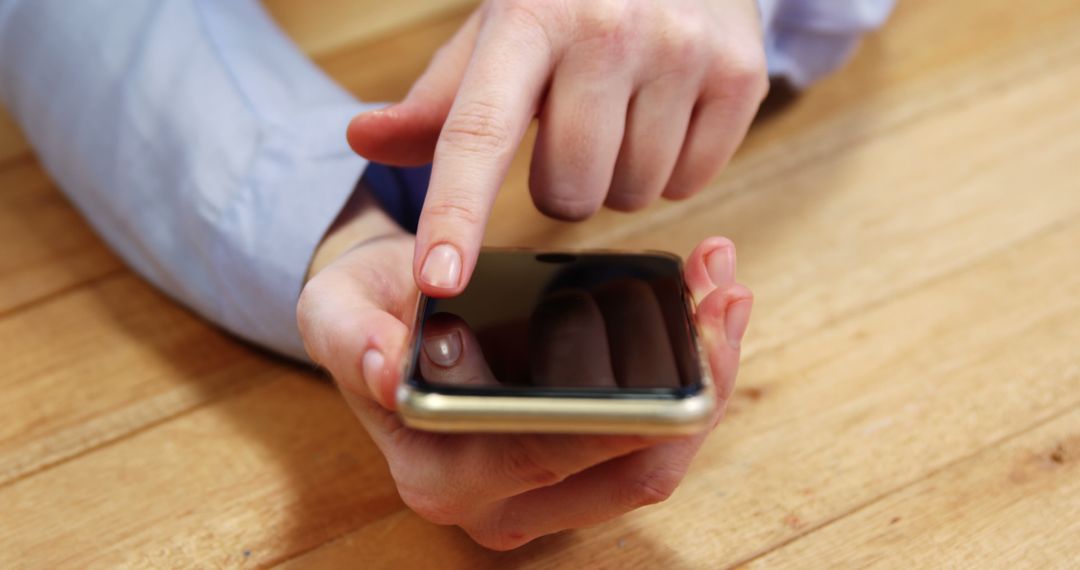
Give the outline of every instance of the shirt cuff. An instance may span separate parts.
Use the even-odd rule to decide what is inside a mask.
[[[804,88],[846,63],[865,33],[881,26],[893,8],[894,0],[758,0],[765,34],[765,48],[770,76],[786,78],[795,87]]]
[[[410,168],[394,167],[372,162],[366,168],[363,179],[375,199],[386,213],[408,232],[415,234],[431,174],[431,165]]]

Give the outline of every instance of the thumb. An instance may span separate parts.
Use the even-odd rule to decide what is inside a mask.
[[[437,141],[472,53],[479,27],[479,12],[475,12],[448,42],[436,52],[427,69],[415,83],[404,100],[388,107],[358,114],[349,124],[346,135],[351,148],[360,155],[373,161],[394,166],[415,166],[431,163]]]
[[[390,411],[396,408],[395,395],[408,352],[407,344],[417,292],[408,268],[413,244],[411,236],[374,239],[353,249],[314,276],[304,287],[297,308],[298,325],[306,348],[313,361],[327,369],[343,390],[379,404]]]

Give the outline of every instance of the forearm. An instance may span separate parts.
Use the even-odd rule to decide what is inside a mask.
[[[366,183],[361,183],[330,228],[316,249],[307,272],[307,281],[347,251],[360,244],[374,239],[405,233],[401,226],[388,216],[371,195],[371,190]]]
[[[140,274],[186,305],[238,335],[294,357],[305,356],[295,323],[295,303],[316,247],[356,185],[367,162],[350,151],[344,141],[344,125],[364,107],[328,79],[274,26],[259,4],[251,0],[117,3],[105,1],[10,0],[0,5],[0,98],[18,121],[50,174],[106,241]]]

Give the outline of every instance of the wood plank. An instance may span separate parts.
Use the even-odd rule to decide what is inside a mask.
[[[0,361],[0,416],[9,419],[0,423],[0,485],[172,417],[210,401],[293,373],[291,367],[271,360],[226,336],[152,289],[149,285],[126,271],[0,320],[0,343],[4,356]]]
[[[760,143],[796,134],[805,139],[808,128],[841,120],[849,136],[864,136],[880,128],[889,128],[898,118],[880,116],[883,110],[907,102],[906,108],[913,114],[939,103],[943,97],[953,99],[961,95],[976,99],[990,92],[978,79],[1019,52],[1038,59],[1043,51],[1032,47],[1036,44],[1052,44],[1064,39],[1075,26],[1080,11],[1075,3],[1064,0],[1051,0],[1017,9],[1016,4],[1007,0],[987,0],[971,4],[957,2],[944,6],[931,0],[908,0],[897,3],[884,29],[868,35],[849,64],[810,88],[805,96],[794,99],[789,107],[754,126],[754,134],[740,150],[746,155]],[[799,150],[794,140],[785,145],[791,153]]]
[[[472,9],[466,8],[448,12],[441,17],[399,30],[393,34],[366,44],[358,49],[348,49],[331,53],[315,59],[322,69],[362,101],[387,102],[399,101],[405,96],[412,84],[426,68],[431,57],[437,49],[447,41],[465,21]]]
[[[353,45],[374,41],[427,21],[438,20],[446,14],[475,6],[478,0],[425,0],[421,2],[387,2],[380,0],[325,0],[315,3],[298,0],[265,0],[264,5],[289,36],[309,55],[320,57]]]
[[[750,190],[722,199],[715,208],[704,206],[656,228],[615,242],[628,247],[646,247],[657,231],[664,231],[665,240],[686,251],[703,235],[715,232],[727,234],[739,244],[741,257],[759,260],[741,273],[765,309],[756,315],[749,351],[779,345],[825,323],[847,316],[971,259],[986,254],[1080,212],[1080,187],[1067,173],[1080,150],[1080,138],[1072,136],[1080,126],[1080,108],[1069,103],[1080,84],[1080,42],[1075,42],[1052,69],[1041,66],[1038,77],[1028,73],[1015,78],[1023,87],[997,88],[995,96],[940,109],[933,115],[874,138],[834,158],[823,158]],[[1061,114],[1047,115],[1046,108],[1062,108]],[[1049,149],[1041,143],[1049,139],[1056,142]]]
[[[726,535],[717,548],[736,550],[738,538],[758,546],[750,555],[770,549],[926,475],[944,465],[1077,404],[1080,381],[1073,345],[1060,340],[1080,336],[1080,280],[1069,271],[1080,259],[1075,247],[1080,236],[1074,219],[1055,230],[939,282],[925,284],[894,302],[812,337],[754,361],[734,414],[754,409],[758,413],[728,433],[727,449],[710,448],[701,458],[705,473],[696,492],[718,488],[738,475],[745,477],[728,506],[712,505],[733,516],[712,528]],[[1027,300],[1045,298],[1050,305],[1037,307]],[[778,355],[802,353],[792,361]]]
[[[706,445],[687,479],[668,503],[636,512],[602,526],[540,540],[508,554],[492,554],[468,542],[456,531],[422,522],[410,513],[383,519],[294,561],[299,568],[334,568],[361,557],[375,567],[416,562],[423,553],[384,547],[398,535],[403,543],[440,545],[439,563],[446,568],[523,567],[620,567],[659,563],[666,567],[716,568],[754,557],[893,492],[939,469],[1079,404],[1080,376],[1073,345],[1060,340],[1080,338],[1080,275],[1076,272],[1080,226],[1073,220],[1035,238],[903,294],[889,302],[747,361],[727,421]]]
[[[808,560],[818,565],[867,568],[875,567],[938,568],[960,564],[974,568],[1080,568],[1080,425],[1080,410],[1074,409],[1049,422],[947,467],[943,470],[810,535],[753,562],[752,567],[779,568],[805,566]]]
[[[56,189],[48,176],[35,161],[29,159],[0,170],[0,241],[0,316],[24,305],[120,270],[121,262],[98,238],[78,213]]]
[[[381,458],[331,384],[293,373],[278,380],[187,414],[30,477],[0,488],[4,516],[0,518],[0,567],[213,567],[266,566],[286,555],[308,550],[330,538],[401,508]],[[172,355],[174,366],[186,366],[184,357]]]

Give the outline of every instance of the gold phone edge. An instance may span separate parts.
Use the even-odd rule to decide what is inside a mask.
[[[535,397],[446,395],[419,391],[412,388],[404,378],[408,371],[426,297],[419,294],[407,351],[401,366],[401,380],[396,396],[398,411],[406,426],[425,431],[451,433],[567,433],[664,435],[687,435],[701,432],[710,425],[716,402],[715,388],[704,348],[701,344],[701,331],[697,322],[691,318],[691,329],[702,375],[702,389],[695,395],[676,400],[648,399],[554,398]],[[551,250],[499,247],[484,250],[530,253],[659,255],[677,260],[681,272],[683,265],[682,258],[669,252],[649,250],[586,249],[578,250]],[[691,293],[684,283],[683,296],[687,314],[693,315],[696,309]]]

